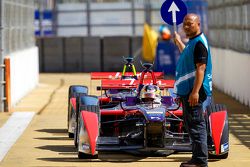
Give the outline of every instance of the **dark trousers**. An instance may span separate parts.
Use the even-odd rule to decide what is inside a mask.
[[[184,124],[187,131],[191,139],[192,145],[192,157],[191,161],[194,163],[200,164],[206,166],[207,164],[208,153],[207,144],[207,135],[206,122],[204,117],[204,113],[206,108],[211,102],[211,97],[207,97],[207,99],[203,102],[200,101],[198,105],[194,107],[189,106],[188,97],[182,97],[181,100],[182,101],[183,113]]]

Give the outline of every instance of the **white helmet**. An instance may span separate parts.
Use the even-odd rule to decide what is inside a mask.
[[[155,102],[160,103],[161,101],[161,92],[158,86],[154,85],[144,85],[140,93],[140,99],[144,102]]]

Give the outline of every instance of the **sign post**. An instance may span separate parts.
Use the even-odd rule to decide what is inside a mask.
[[[161,16],[164,21],[168,24],[173,26],[174,27],[174,31],[177,31],[177,25],[181,24],[182,23],[184,18],[187,13],[187,8],[185,4],[182,0],[167,0],[162,4],[161,11]]]

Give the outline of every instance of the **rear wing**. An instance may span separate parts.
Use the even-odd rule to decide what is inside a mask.
[[[141,81],[135,80],[102,80],[101,82],[101,86],[99,86],[98,85],[97,90],[101,90],[118,89],[128,89],[137,88],[140,82]],[[158,80],[156,85],[160,87],[160,89],[173,88],[174,86],[174,80]],[[153,84],[152,80],[150,79],[145,79],[143,83],[145,85]]]
[[[122,75],[122,73],[120,72],[92,72],[90,73],[91,79],[92,80],[109,79],[121,79]],[[163,79],[164,77],[164,73],[162,72],[154,72],[154,74],[157,80],[158,79]],[[134,76],[133,72],[126,72],[124,76]],[[151,74],[145,74],[145,79],[150,78],[151,78]],[[141,74],[142,73],[138,72],[136,74],[139,79],[141,75]]]

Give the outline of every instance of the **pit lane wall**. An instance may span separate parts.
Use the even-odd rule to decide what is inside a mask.
[[[214,86],[238,100],[242,103],[246,105],[250,106],[250,49],[250,0],[207,0],[208,6],[209,43],[213,46],[212,50],[213,62],[213,80]]]
[[[8,55],[10,59],[10,65],[11,93],[11,103],[12,107],[14,105],[23,97],[34,88],[35,88],[39,81],[39,63],[38,48],[36,47],[32,47],[27,49],[26,49],[12,53]]]
[[[212,54],[213,72],[213,83],[215,87],[224,92],[228,94],[238,100],[242,103],[246,105],[250,106],[250,54],[246,53],[242,53],[227,49],[223,49],[211,47]]]

